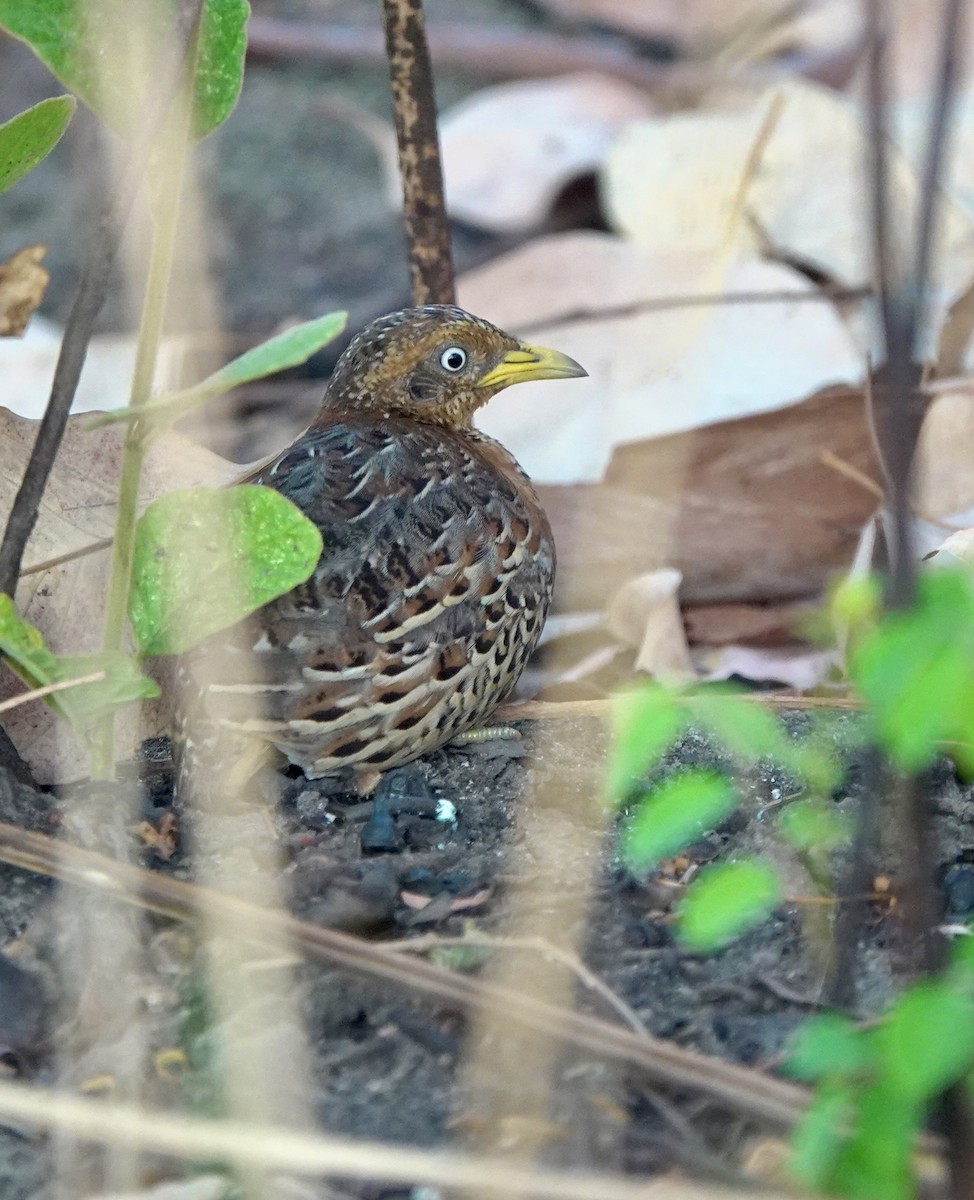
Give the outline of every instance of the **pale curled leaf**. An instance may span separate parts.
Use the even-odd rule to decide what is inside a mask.
[[[605,75],[585,73],[550,79],[505,83],[475,93],[444,114],[440,127],[447,204],[451,215],[483,228],[504,232],[526,230],[543,223],[559,193],[572,181],[599,169],[615,137],[627,122],[652,114],[655,106],[641,89]]]
[[[685,637],[678,595],[682,577],[680,572],[667,567],[631,579],[612,597],[606,609],[606,623],[610,632],[624,644],[637,648],[635,671],[668,683],[681,683],[697,678]]]

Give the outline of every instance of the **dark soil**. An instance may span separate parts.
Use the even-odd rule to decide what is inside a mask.
[[[775,1069],[791,1033],[819,1003],[828,930],[813,899],[824,891],[776,832],[776,814],[799,795],[792,782],[769,764],[742,780],[742,806],[721,826],[651,877],[631,873],[618,856],[618,818],[599,816],[605,739],[597,721],[568,718],[521,723],[522,740],[504,739],[446,749],[388,776],[372,801],[336,793],[329,783],[264,773],[262,789],[282,795],[276,807],[262,802],[222,828],[221,861],[282,861],[281,888],[296,916],[384,941],[428,935],[469,941],[437,950],[437,961],[461,970],[479,970],[492,951],[479,943],[485,937],[510,939],[507,981],[534,990],[545,956],[535,939],[582,954],[586,966],[652,1034],[758,1069]],[[696,1095],[674,1092],[573,1049],[559,1052],[539,1123],[532,1098],[534,1043],[500,1018],[500,1040],[472,1078],[469,1062],[485,1032],[454,1007],[425,1001],[400,988],[307,963],[296,970],[296,1004],[310,1047],[311,1102],[323,1127],[332,1132],[418,1146],[460,1145],[495,1150],[519,1139],[548,1165],[652,1173],[677,1165],[703,1177],[733,1179],[758,1126]],[[55,1076],[52,1037],[61,1045],[57,1076],[78,1083],[98,1075],[98,1063],[125,1054],[132,1029],[105,1016],[129,1011],[150,1047],[180,1047],[190,1065],[146,1084],[150,1102],[212,1111],[220,1077],[212,1047],[229,1030],[213,1025],[202,986],[203,950],[185,929],[161,918],[145,918],[142,962],[100,973],[85,957],[97,954],[98,935],[64,923],[64,913],[88,909],[110,924],[114,907],[102,897],[53,906],[50,884],[18,869],[4,868],[0,922],[26,975],[0,976],[0,1034],[9,1071],[49,1083]],[[777,863],[793,901],[721,953],[701,957],[682,950],[672,937],[672,904],[683,880],[708,861],[749,855]],[[6,786],[0,816],[42,831],[61,825],[67,837],[112,854],[133,854],[140,841],[119,831],[105,803],[123,808],[125,783],[111,796],[80,787],[53,801],[24,787]],[[951,920],[974,909],[967,864],[974,856],[969,793],[944,763],[936,777],[940,869],[946,876]],[[882,1010],[905,971],[905,938],[895,908],[876,902],[863,929],[858,959],[856,1012],[867,1017]],[[53,1197],[47,1140],[10,1130],[0,1133],[0,1193],[8,1200]],[[157,744],[147,760],[130,771],[143,779],[143,814],[157,825],[167,815],[169,764]],[[835,801],[840,811],[854,810],[860,785],[856,718],[848,715],[833,722],[848,769]],[[703,763],[723,769],[728,765],[714,745],[691,733],[670,753],[665,770]],[[65,954],[84,963],[86,1003],[101,1015],[85,1038]],[[145,864],[183,877],[204,878],[207,864],[180,851],[166,864],[144,849]],[[607,1020],[620,1020],[605,998],[574,978],[575,1004]],[[258,1027],[270,1047],[294,1037],[279,1013],[261,1011]],[[523,1068],[513,1092],[504,1067],[511,1054]],[[796,736],[808,726],[806,715],[784,717]],[[100,1178],[96,1159],[81,1158],[92,1185]],[[896,848],[886,848],[883,865],[896,872]],[[160,1177],[179,1170],[160,1161],[150,1167]],[[348,1182],[345,1190],[372,1197],[376,1192]],[[48,1014],[43,1034],[36,1013]]]

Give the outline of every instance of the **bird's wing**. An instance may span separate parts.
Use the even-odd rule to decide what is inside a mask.
[[[279,727],[286,722],[315,745],[318,758],[366,759],[366,744],[395,730],[434,727],[438,706],[464,686],[479,690],[478,705],[488,708],[486,692],[507,682],[496,677],[500,650],[519,660],[508,665],[518,673],[540,630],[553,576],[553,549],[547,522],[525,477],[506,453],[485,439],[473,440],[407,421],[359,422],[343,418],[314,429],[248,481],[277,488],[321,528],[325,548],[310,580],[262,609],[234,631],[235,638],[210,638],[207,690],[224,719],[256,722],[285,750]],[[305,751],[291,756],[304,765]]]

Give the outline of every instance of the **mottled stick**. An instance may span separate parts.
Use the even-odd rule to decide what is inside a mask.
[[[404,201],[404,210],[413,304],[455,304],[455,288],[449,228],[444,196],[433,80],[421,0],[383,0],[383,15]]]

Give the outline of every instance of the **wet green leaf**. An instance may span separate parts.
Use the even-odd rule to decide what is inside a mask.
[[[145,98],[144,90],[155,78],[151,61],[139,68],[144,52],[155,53],[168,36],[176,9],[175,0],[0,0],[0,26],[28,44],[59,80],[123,136],[132,133],[132,123]],[[201,19],[194,120],[195,135],[201,137],[221,123],[233,109],[241,88],[249,6],[246,0],[205,0]]]
[[[627,827],[624,839],[624,855],[631,864],[640,869],[650,869],[664,858],[675,853],[711,829],[734,808],[737,802],[737,792],[727,779],[709,772],[687,771],[669,777],[639,802],[636,810]]]
[[[76,102],[72,96],[61,96],[44,100],[0,126],[0,194],[5,191],[46,157],[60,139],[76,107]]]
[[[705,869],[691,885],[679,907],[678,935],[684,945],[697,952],[709,952],[719,948],[765,917],[779,901],[780,893],[777,874],[770,868],[752,860],[719,864]]]
[[[257,486],[238,486],[227,489],[188,489],[168,494],[149,506],[137,525],[130,608],[130,616],[138,645],[147,654],[182,653],[216,631],[231,626],[266,603],[305,581],[315,568],[322,549],[321,533],[292,503],[273,489]]]

